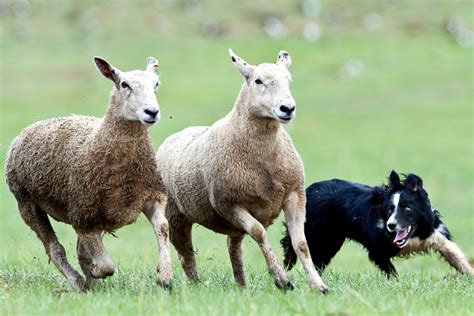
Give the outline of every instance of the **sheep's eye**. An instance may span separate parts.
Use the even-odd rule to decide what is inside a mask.
[[[262,82],[260,79],[256,79],[255,82],[258,86],[259,85],[263,83]]]
[[[131,89],[131,88],[128,83],[127,84],[124,80],[121,84],[121,87],[125,89]]]
[[[159,83],[158,81],[155,85],[155,90],[158,88],[159,84]]]

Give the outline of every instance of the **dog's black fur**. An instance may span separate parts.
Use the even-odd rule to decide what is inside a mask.
[[[360,243],[368,250],[369,257],[387,276],[396,275],[396,270],[391,261],[392,257],[410,254],[409,246],[403,250],[416,236],[418,243],[433,235],[436,229],[441,235],[441,239],[451,240],[451,235],[440,219],[439,213],[431,207],[427,192],[423,188],[422,178],[410,173],[402,181],[396,172],[392,171],[389,177],[389,184],[385,185],[372,187],[337,179],[319,182],[313,184],[307,188],[306,193],[307,200],[306,211],[305,234],[314,265],[321,271],[325,268],[340,249],[346,239],[350,239]],[[293,267],[297,258],[292,246],[287,230],[285,235],[280,242],[284,250],[284,263],[288,270]],[[429,249],[419,249],[415,251],[425,251]],[[386,225],[390,217],[392,222]]]

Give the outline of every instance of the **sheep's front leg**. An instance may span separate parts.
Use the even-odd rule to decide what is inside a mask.
[[[242,242],[246,234],[235,236],[227,236],[227,242],[230,259],[232,266],[234,277],[235,282],[239,284],[240,286],[245,287],[246,285],[246,279],[245,274],[243,269],[242,254]]]
[[[83,234],[78,234],[78,257],[80,262],[81,268],[89,268],[90,274],[93,278],[105,278],[114,274],[115,267],[102,242],[102,232],[95,232],[97,233]]]
[[[165,217],[165,210],[166,202],[150,201],[145,204],[143,212],[152,225],[158,242],[159,250],[159,258],[158,271],[160,275],[157,279],[157,283],[161,285],[165,289],[171,289],[172,275],[172,266],[169,245],[169,227],[167,219]]]
[[[218,213],[228,221],[238,228],[248,233],[258,244],[265,258],[268,269],[277,287],[284,289],[294,289],[294,287],[272,250],[268,241],[266,231],[262,224],[249,213],[247,209],[237,206],[230,211],[223,211]]]
[[[87,290],[91,288],[95,281],[93,277],[91,272],[94,265],[93,259],[89,252],[85,249],[84,245],[81,242],[79,237],[77,240],[77,244],[76,249],[79,263],[82,270],[86,278],[86,282],[85,282],[84,286]]]
[[[452,266],[460,272],[469,275],[474,276],[474,270],[459,247],[453,242],[448,239],[442,234],[436,230],[428,239],[431,243],[431,248],[439,252],[446,260]]]
[[[283,207],[285,216],[285,220],[287,225],[289,234],[291,238],[292,245],[302,264],[305,271],[308,283],[311,288],[317,288],[322,293],[326,293],[328,290],[314,266],[304,233],[305,209],[305,194],[303,190],[299,192],[291,192],[288,197]]]

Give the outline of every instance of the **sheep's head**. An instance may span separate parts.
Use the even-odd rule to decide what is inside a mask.
[[[275,119],[282,123],[286,123],[295,117],[295,101],[291,94],[289,86],[292,80],[291,75],[288,70],[291,63],[291,58],[286,51],[280,51],[275,64],[265,63],[255,66],[249,64],[229,49],[229,54],[234,65],[245,78],[244,93],[246,92],[249,100],[248,105],[248,110],[251,115]]]
[[[123,72],[114,67],[105,60],[99,57],[94,57],[94,61],[99,71],[107,78],[113,81],[117,91],[123,101],[122,114],[126,120],[139,121],[146,126],[150,126],[159,121],[160,118],[159,107],[156,97],[156,92],[160,82],[156,71],[159,65],[157,60],[150,56],[147,61],[146,71],[138,70]]]

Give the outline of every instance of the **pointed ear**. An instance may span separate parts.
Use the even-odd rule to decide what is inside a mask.
[[[253,69],[253,66],[248,64],[247,62],[238,56],[234,54],[234,53],[230,47],[228,51],[235,68],[242,74],[246,80],[250,77],[250,75]]]
[[[111,64],[101,57],[95,56],[94,61],[98,70],[102,73],[103,76],[113,81],[116,85],[117,86],[120,81],[120,71],[111,65]]]
[[[396,188],[400,186],[400,178],[398,174],[393,170],[392,170],[389,176],[389,187],[392,188]]]
[[[155,73],[157,73],[157,71],[159,67],[159,63],[157,59],[153,57],[148,57],[147,61],[147,65],[146,70]]]
[[[289,69],[290,66],[292,62],[292,60],[288,52],[283,50],[281,50],[278,55],[277,58],[276,63],[277,65],[281,65],[288,69]]]
[[[415,192],[419,190],[423,189],[423,182],[421,178],[416,175],[412,174],[409,174],[406,178],[404,182],[405,186],[409,188],[411,191]]]

